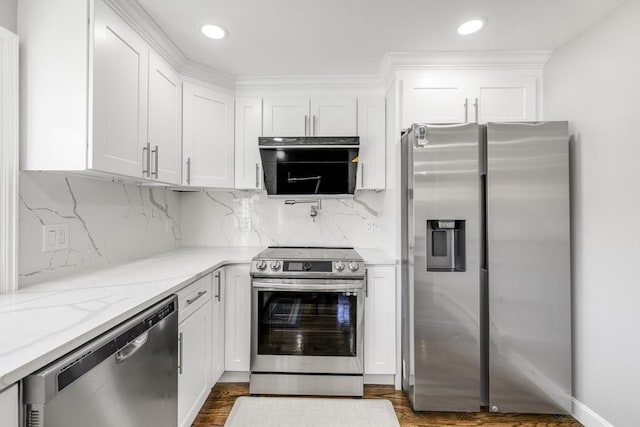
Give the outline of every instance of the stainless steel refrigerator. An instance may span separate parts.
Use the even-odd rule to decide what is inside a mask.
[[[495,412],[550,413],[569,413],[571,409],[571,309],[570,299],[569,139],[567,122],[534,122],[445,125],[414,125],[402,136],[402,295],[402,352],[403,386],[415,411],[475,411],[484,406]]]

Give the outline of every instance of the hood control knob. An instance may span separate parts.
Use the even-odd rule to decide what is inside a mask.
[[[350,262],[348,266],[351,271],[357,271],[359,267],[359,265],[355,262]]]
[[[343,271],[345,267],[344,263],[340,261],[337,261],[335,264],[335,269],[338,271]]]
[[[270,266],[272,270],[276,270],[280,269],[281,264],[280,261],[276,261],[278,260],[271,262]]]
[[[256,263],[256,268],[259,270],[265,270],[267,266],[267,263],[263,260],[261,260]]]

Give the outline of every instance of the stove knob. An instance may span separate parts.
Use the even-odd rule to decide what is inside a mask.
[[[312,268],[312,264],[309,262],[304,262],[302,266],[304,271],[310,271]]]
[[[280,269],[281,263],[278,261],[275,261],[271,262],[270,266],[272,270],[276,270]]]
[[[338,271],[343,271],[345,267],[344,263],[340,261],[337,261],[335,264],[335,269]]]
[[[359,266],[356,262],[352,262],[348,264],[350,270],[354,272],[358,270]]]
[[[263,260],[261,260],[256,263],[256,268],[259,270],[265,270],[267,266],[267,263]]]

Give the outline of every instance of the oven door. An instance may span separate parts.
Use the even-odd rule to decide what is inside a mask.
[[[313,373],[336,374],[363,374],[363,331],[364,309],[363,280],[311,279],[252,279],[252,340],[251,371],[255,373]]]

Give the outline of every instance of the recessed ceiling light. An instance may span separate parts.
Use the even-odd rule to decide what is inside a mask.
[[[218,40],[223,39],[227,37],[228,33],[223,27],[216,25],[209,24],[201,25],[201,32],[207,37],[211,39]]]
[[[486,19],[482,18],[476,18],[466,22],[459,26],[457,31],[461,35],[466,35],[474,33],[478,31],[484,27],[487,23]]]

